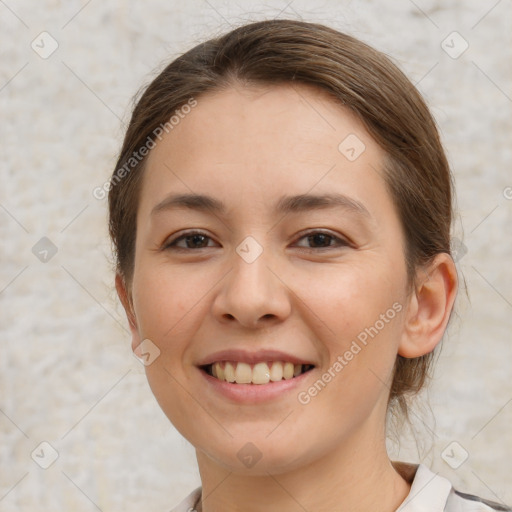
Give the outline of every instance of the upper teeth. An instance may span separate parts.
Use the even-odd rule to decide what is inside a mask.
[[[253,365],[242,362],[227,362],[217,362],[211,365],[211,372],[213,376],[220,380],[242,384],[266,384],[271,381],[275,382],[283,379],[288,380],[301,374],[303,370],[303,365],[289,362],[274,361],[270,363],[264,362],[259,362]]]

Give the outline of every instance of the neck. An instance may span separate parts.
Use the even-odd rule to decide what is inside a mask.
[[[409,494],[410,484],[396,471],[387,454],[384,433],[376,439],[374,431],[360,429],[336,449],[308,464],[287,472],[254,476],[231,472],[219,465],[203,453],[197,450],[197,456],[202,485],[202,512],[256,512],[272,510],[283,512],[302,510],[321,512],[333,510],[359,512],[370,510],[379,510],[383,512],[394,512]]]

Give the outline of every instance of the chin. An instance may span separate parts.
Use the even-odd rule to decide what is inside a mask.
[[[230,438],[223,443],[219,442],[212,443],[212,438],[201,442],[194,441],[198,458],[205,457],[219,466],[232,473],[245,475],[260,476],[276,475],[290,472],[310,463],[315,460],[315,450],[313,446],[309,452],[304,445],[291,441],[285,445],[281,444],[277,446],[274,441],[261,435],[261,439],[255,436],[254,441],[248,441],[249,435],[242,438]],[[297,453],[297,446],[301,446],[301,452]]]

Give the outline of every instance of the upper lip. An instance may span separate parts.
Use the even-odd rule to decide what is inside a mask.
[[[311,361],[274,349],[262,349],[255,351],[248,351],[244,349],[228,349],[215,352],[206,356],[198,362],[198,366],[206,366],[217,362],[224,361],[243,362],[249,364],[254,364],[259,362],[276,361],[291,362],[294,364],[315,365]]]

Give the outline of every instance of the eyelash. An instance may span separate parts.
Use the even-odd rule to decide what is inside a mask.
[[[211,240],[212,238],[202,231],[189,231],[169,242],[164,244],[161,250],[172,250],[180,252],[195,251],[202,249],[206,249],[209,247],[189,248],[179,247],[175,244],[180,241],[194,236],[199,235]],[[331,246],[316,248],[303,248],[304,250],[315,251],[319,251],[351,246],[349,242],[328,232],[316,230],[317,231],[312,231],[302,234],[298,240],[303,240],[301,239],[317,235],[325,235],[330,239],[338,242],[337,246]]]

